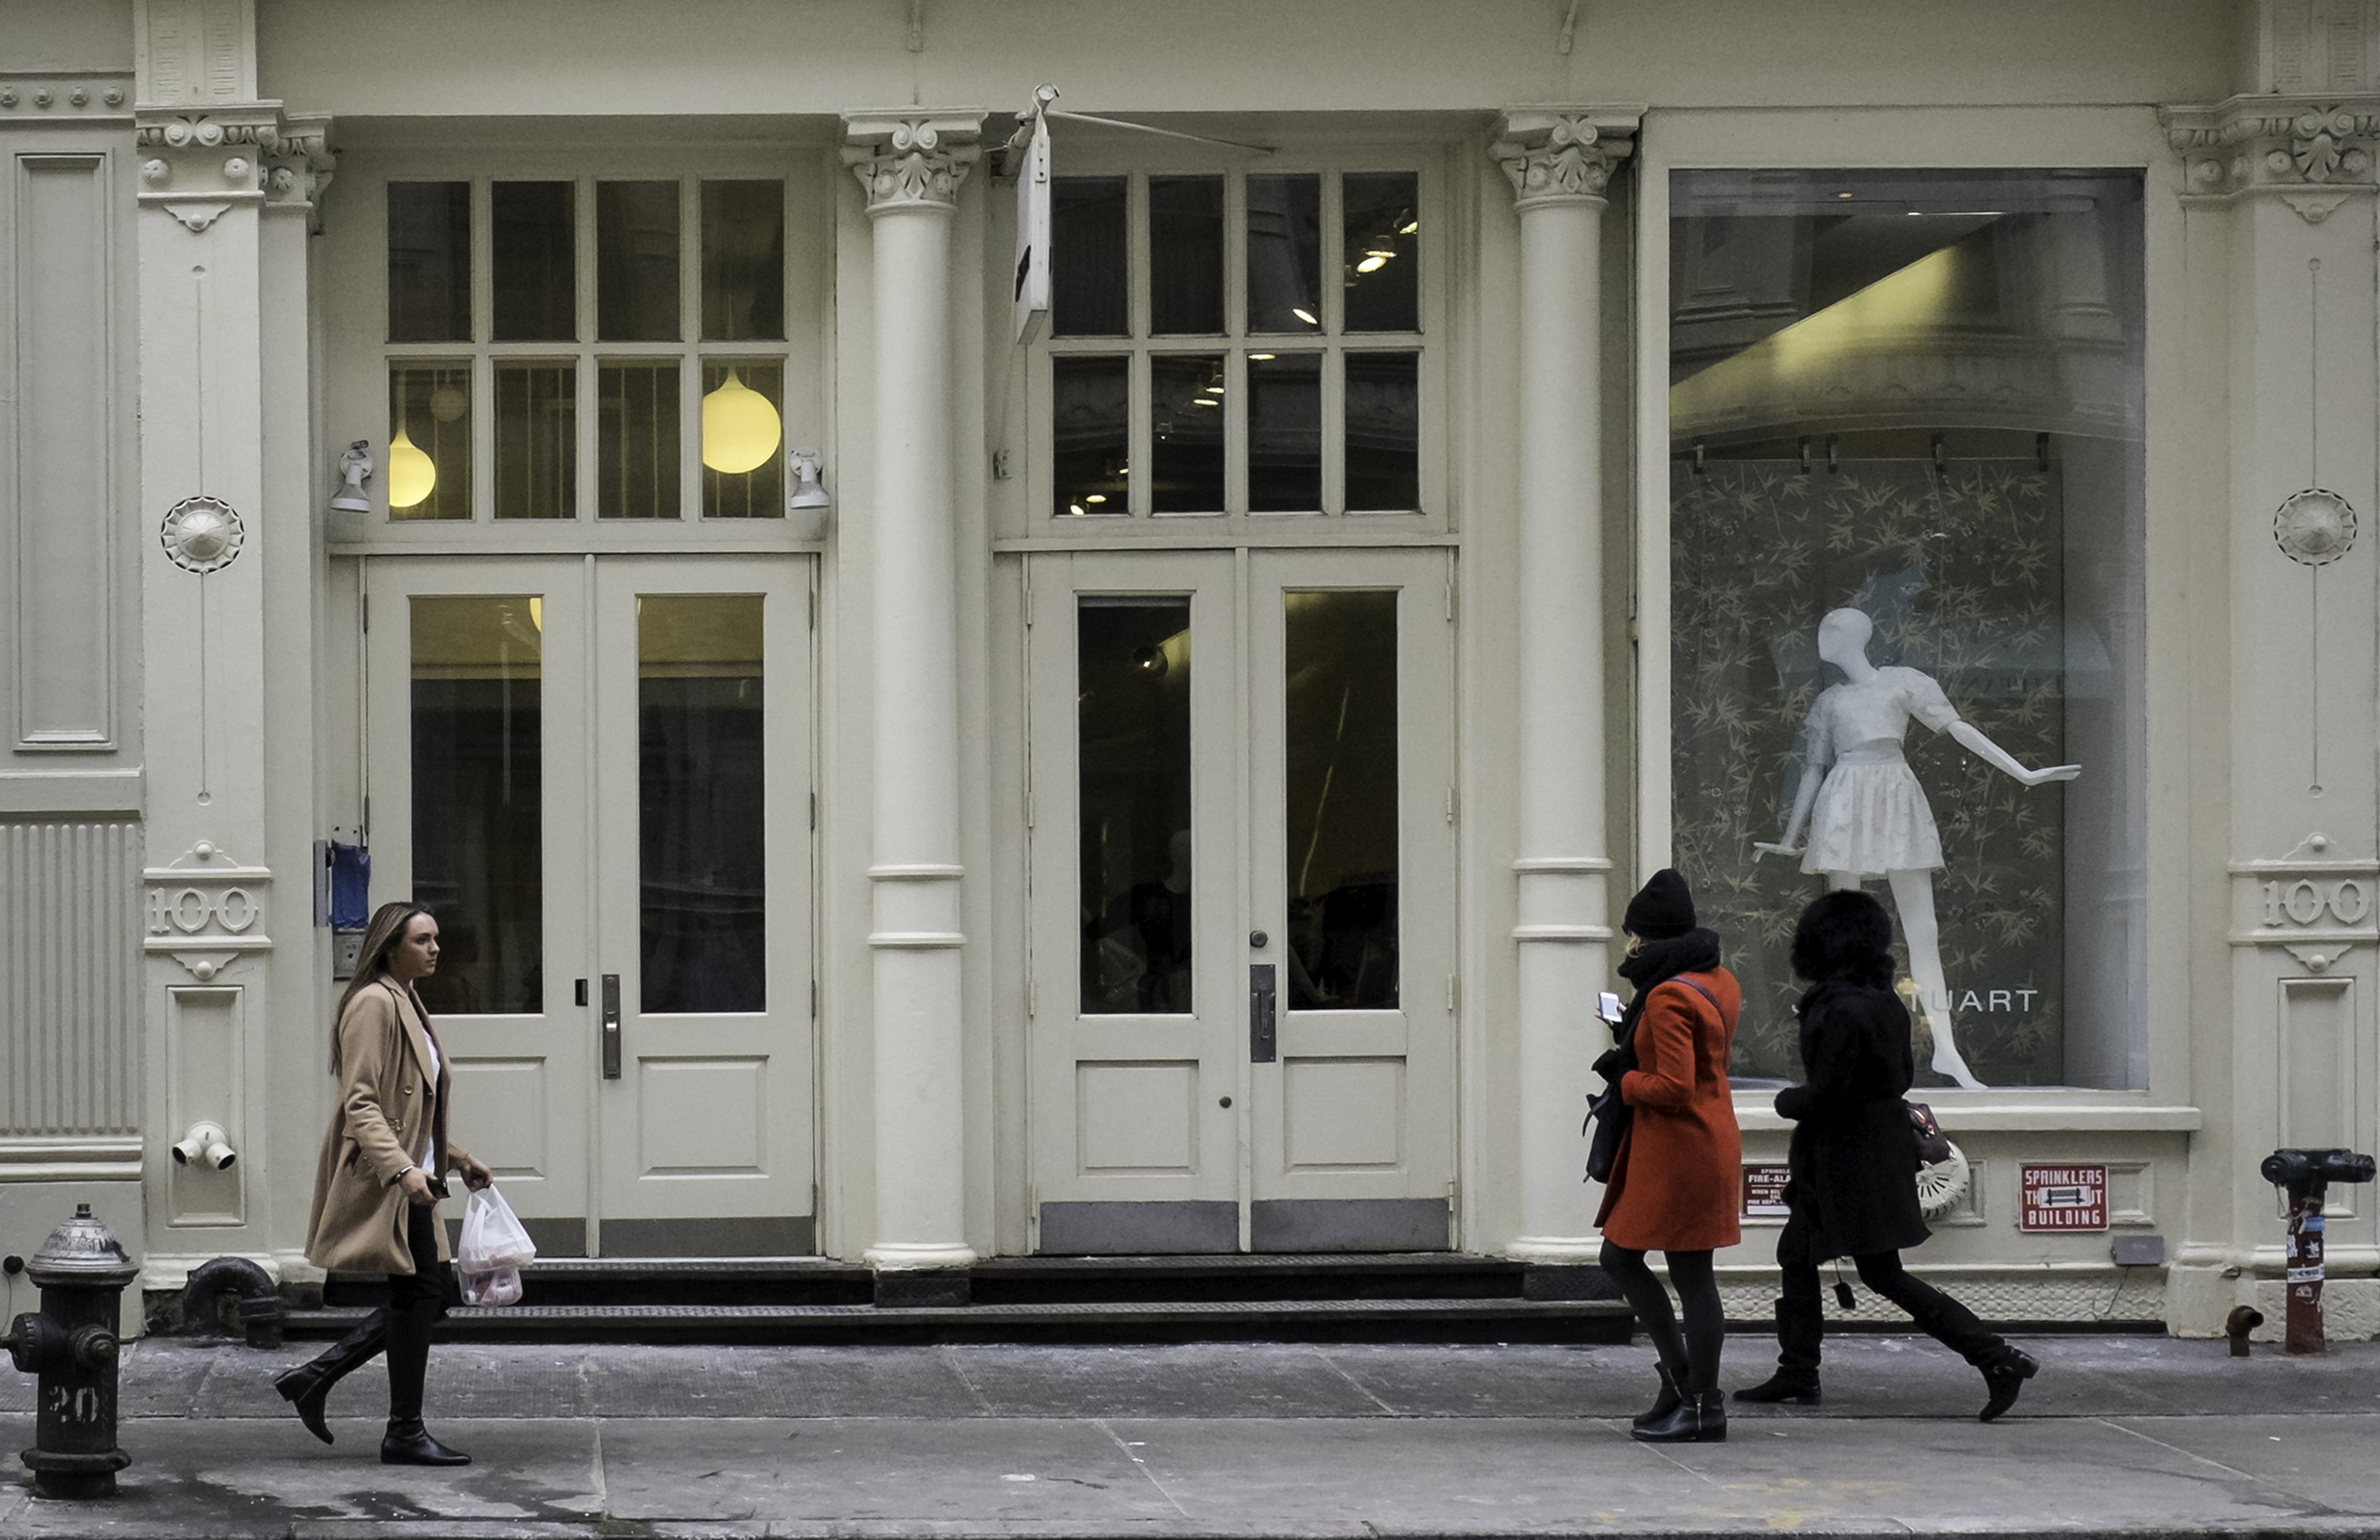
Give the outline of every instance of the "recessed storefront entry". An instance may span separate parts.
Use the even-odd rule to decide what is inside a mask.
[[[367,769],[375,899],[410,895],[439,915],[446,956],[425,991],[455,1066],[453,1123],[551,1255],[785,1255],[814,1252],[810,560],[803,557],[583,557],[552,559],[371,560],[367,563]]]
[[[1452,1245],[1454,945],[1451,554],[1437,549],[1040,555],[1027,558],[1032,824],[1031,1107],[1036,1250],[1068,1254],[1438,1250]]]

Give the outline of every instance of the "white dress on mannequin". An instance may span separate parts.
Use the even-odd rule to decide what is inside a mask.
[[[1912,717],[1939,733],[1960,720],[1936,681],[1916,669],[1893,666],[1880,668],[1865,681],[1838,682],[1821,693],[1808,716],[1807,764],[1824,777],[1811,813],[1802,870],[1809,874],[1848,873],[1865,877],[1902,871],[1934,871],[1945,866],[1936,826],[1923,789],[1903,756],[1902,740]]]

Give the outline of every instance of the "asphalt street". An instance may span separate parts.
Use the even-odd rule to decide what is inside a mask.
[[[375,1366],[350,1378],[333,1399],[335,1448],[307,1437],[270,1388],[270,1374],[310,1352],[141,1340],[123,1358],[122,1445],[134,1458],[111,1502],[37,1500],[21,1479],[0,1490],[0,1537],[405,1536],[1315,1536],[1813,1533],[1966,1535],[2222,1533],[2380,1537],[2380,1344],[2347,1345],[2321,1358],[2229,1357],[2224,1344],[2132,1336],[2029,1338],[2045,1368],[2009,1419],[1979,1425],[1980,1378],[1925,1339],[1867,1335],[1830,1341],[1824,1407],[1742,1411],[1726,1444],[1654,1447],[1631,1442],[1626,1419],[1649,1398],[1652,1359],[1643,1346],[640,1347],[439,1346],[430,1363],[431,1428],[478,1460],[460,1471],[393,1471],[375,1462],[385,1382]],[[0,1449],[31,1444],[30,1381],[0,1375]],[[1770,1345],[1733,1336],[1725,1380],[1738,1386],[1765,1375]]]

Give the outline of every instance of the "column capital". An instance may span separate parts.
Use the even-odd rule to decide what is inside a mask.
[[[140,104],[135,109],[135,142],[141,153],[139,203],[163,208],[193,232],[203,231],[232,206],[245,204],[311,212],[335,171],[336,159],[327,145],[332,120],[328,114],[289,112],[274,100],[191,108]]]
[[[2278,195],[2310,223],[2319,223],[2350,196],[2371,192],[2380,162],[2380,95],[2329,96],[2259,94],[2235,96],[2214,105],[2165,107],[2158,111],[2169,144],[2185,163],[2185,196],[2227,198],[2243,193]]]
[[[1631,151],[1645,108],[1640,105],[1603,106],[1544,105],[1508,108],[1499,117],[1497,137],[1488,151],[1513,184],[1516,208],[1524,212],[1537,206],[1585,201],[1599,205],[1613,170]]]
[[[955,207],[958,190],[981,155],[981,129],[985,113],[980,109],[931,109],[911,108],[844,113],[847,142],[842,154],[867,195],[869,215],[906,209],[950,210]]]

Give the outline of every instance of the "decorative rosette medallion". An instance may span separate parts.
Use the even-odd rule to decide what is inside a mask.
[[[2311,488],[2292,494],[2281,503],[2274,517],[2273,535],[2282,552],[2301,564],[2317,567],[2341,559],[2352,549],[2359,530],[2356,512],[2344,497],[2326,489]]]
[[[213,497],[202,495],[183,499],[168,512],[161,526],[160,539],[167,555],[180,567],[202,576],[227,567],[236,560],[244,545],[245,530],[243,517],[228,504]]]

